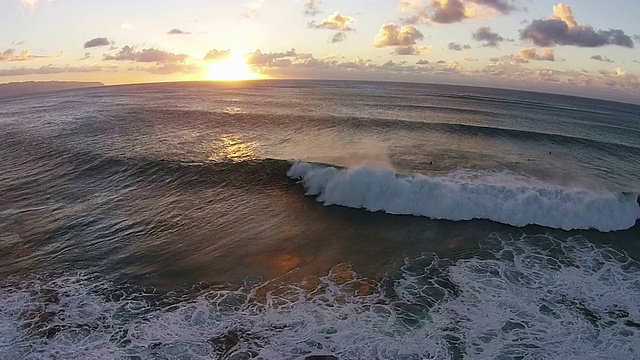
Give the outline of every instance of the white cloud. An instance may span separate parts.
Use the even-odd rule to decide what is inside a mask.
[[[351,25],[355,22],[355,19],[349,16],[342,15],[336,11],[331,15],[327,18],[323,20],[320,24],[310,23],[311,27],[321,29],[325,29],[343,31],[352,31]]]
[[[391,23],[382,25],[375,40],[374,46],[379,48],[383,47],[402,46],[409,46],[416,45],[416,40],[421,40],[425,37],[420,31],[413,26],[409,25],[401,26]]]
[[[242,8],[246,9],[242,14],[243,17],[249,18],[253,18],[258,16],[260,11],[264,5],[264,0],[251,0],[241,5]]]
[[[35,9],[40,1],[38,0],[20,0],[20,3],[26,8],[31,11],[35,10]],[[43,0],[47,3],[51,3],[52,0]]]
[[[0,62],[12,62],[25,61],[37,59],[47,58],[62,57],[63,53],[62,52],[52,56],[46,55],[32,55],[28,49],[23,50],[19,52],[12,48],[10,48],[4,51],[0,50]]]

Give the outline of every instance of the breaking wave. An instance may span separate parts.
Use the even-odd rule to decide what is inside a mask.
[[[308,195],[318,195],[317,200],[327,205],[339,205],[389,213],[422,216],[437,219],[458,220],[486,219],[519,227],[533,224],[566,230],[579,229],[595,229],[605,232],[632,228],[640,216],[640,208],[637,194],[590,190],[557,186],[508,172],[485,172],[459,171],[440,177],[421,175],[403,176],[392,171],[362,167],[348,169],[303,162],[294,162],[286,175],[295,179],[301,179]]]

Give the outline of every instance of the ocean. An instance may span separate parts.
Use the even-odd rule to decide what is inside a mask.
[[[640,106],[560,95],[446,85],[370,82],[273,80],[236,83],[177,83],[113,86],[0,99],[0,359],[635,359],[640,358]]]

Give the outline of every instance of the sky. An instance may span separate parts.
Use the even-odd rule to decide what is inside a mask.
[[[98,81],[108,84],[203,80],[229,80],[295,78],[404,81],[484,86],[561,93],[640,103],[640,0],[568,0],[563,3],[544,0],[218,0],[0,0],[0,82],[65,80]]]

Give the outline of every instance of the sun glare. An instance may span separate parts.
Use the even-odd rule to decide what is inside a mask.
[[[230,57],[227,59],[212,63],[207,65],[208,71],[206,78],[207,80],[218,81],[238,81],[259,79],[258,75],[252,72],[250,67],[246,64],[246,58],[239,54],[231,53]]]

